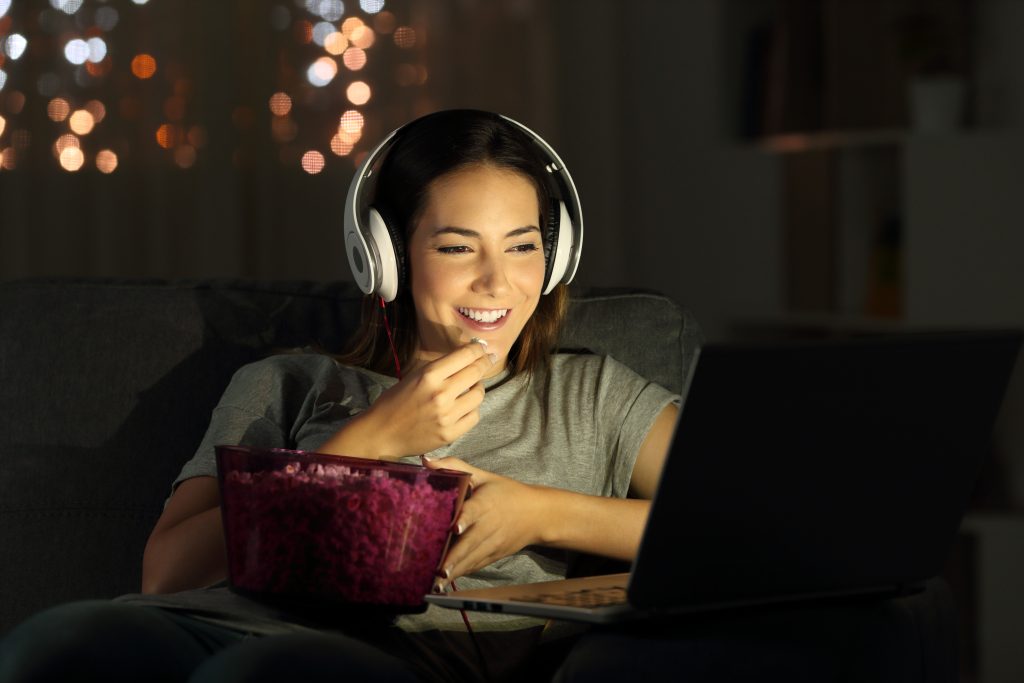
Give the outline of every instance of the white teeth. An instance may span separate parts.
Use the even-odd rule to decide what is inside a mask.
[[[475,321],[483,323],[492,323],[503,317],[508,313],[508,309],[500,309],[480,310],[460,307],[458,309],[461,314]]]

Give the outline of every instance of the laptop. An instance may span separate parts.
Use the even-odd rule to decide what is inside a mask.
[[[702,350],[680,413],[637,555],[628,573],[428,595],[427,602],[447,607],[600,623],[655,616],[806,599],[912,592],[941,572],[967,507],[981,463],[990,455],[992,430],[1022,341],[1020,331],[979,331],[911,333],[829,340],[709,345]]]

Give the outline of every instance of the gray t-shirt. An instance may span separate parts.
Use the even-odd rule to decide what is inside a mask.
[[[507,380],[504,375],[489,380],[478,424],[454,443],[432,452],[430,456],[456,456],[479,468],[528,483],[562,488],[586,494],[625,498],[637,453],[655,418],[670,403],[679,403],[679,397],[658,385],[649,382],[609,356],[554,354],[548,371],[530,376],[521,374]],[[304,353],[279,355],[240,368],[214,411],[209,428],[194,457],[186,463],[174,484],[195,476],[216,476],[214,447],[221,444],[272,447],[316,451],[344,422],[365,409],[395,382],[394,378],[340,364],[326,355]],[[565,553],[554,549],[530,547],[457,581],[460,589],[552,580],[565,576]],[[400,617],[397,624],[405,631],[465,629],[459,612],[431,606],[425,613]],[[475,630],[508,630],[535,626],[537,619],[482,613],[472,615]]]

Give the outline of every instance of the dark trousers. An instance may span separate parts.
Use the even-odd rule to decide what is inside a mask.
[[[11,631],[0,644],[0,683],[40,681],[173,681],[208,682],[301,680],[306,681],[418,681],[412,670],[401,660],[365,642],[342,635],[315,632],[256,637],[157,608],[103,601],[85,601],[66,604],[38,613]]]

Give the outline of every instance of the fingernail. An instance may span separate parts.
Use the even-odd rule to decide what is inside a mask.
[[[432,591],[433,593],[438,594],[446,592],[447,585],[447,581],[441,578],[436,578],[433,584]]]
[[[475,342],[480,344],[486,349],[488,345],[487,341],[477,337],[472,337],[470,341]]]
[[[497,362],[497,358],[496,354],[492,353],[489,353],[488,356],[490,360],[492,365],[496,363]]]
[[[446,567],[442,569],[441,574],[443,578],[447,580],[451,578],[451,569],[450,567]]]

